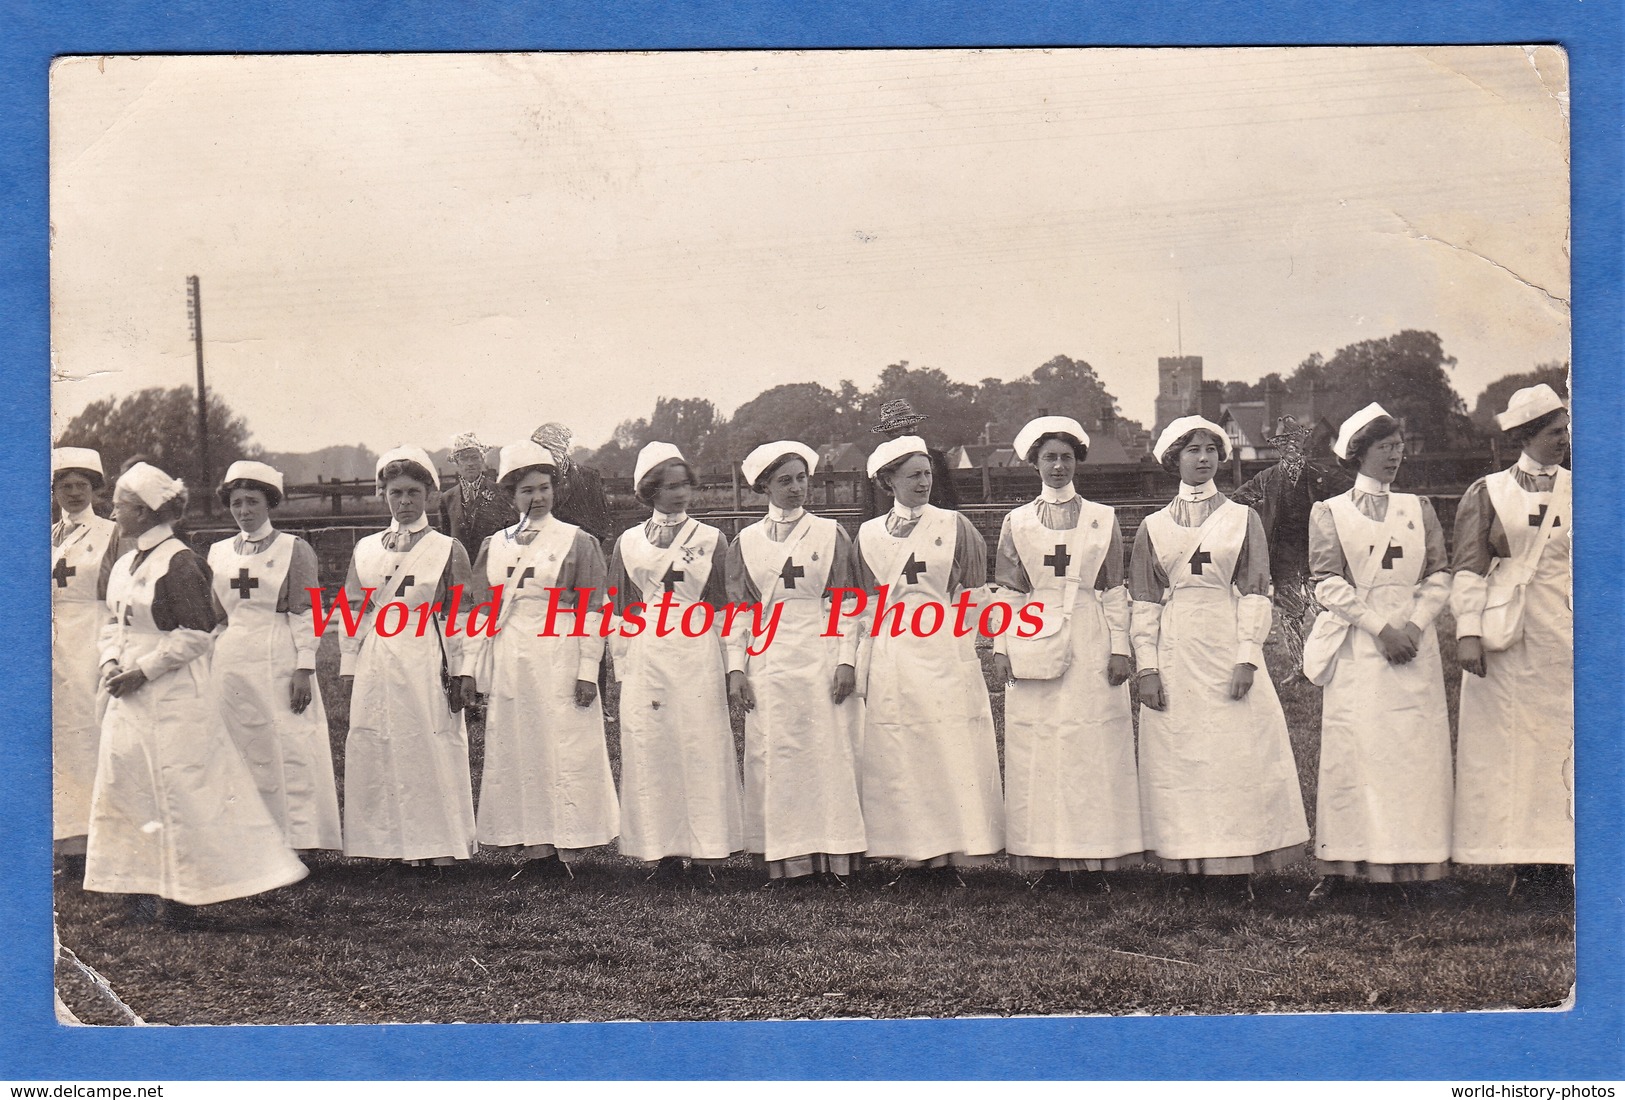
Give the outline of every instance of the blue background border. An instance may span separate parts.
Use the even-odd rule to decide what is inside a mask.
[[[677,5],[578,1],[526,6],[482,0],[446,5],[326,0],[263,5],[241,0],[131,4],[0,0],[0,358],[7,398],[0,406],[0,451],[9,475],[0,480],[0,576],[17,580],[0,618],[14,638],[0,695],[0,825],[9,867],[0,896],[0,1078],[35,1079],[710,1077],[1051,1078],[1242,1078],[1625,1079],[1621,997],[1621,800],[1620,489],[1614,443],[1621,417],[1621,9],[1617,0],[1408,3],[1254,2],[1241,7],[1192,0],[1061,4],[720,2]],[[1573,112],[1573,274],[1577,484],[1578,694],[1580,838],[1578,1007],[1568,1012],[1403,1016],[1330,1016],[530,1026],[102,1029],[58,1028],[51,1017],[48,592],[39,579],[48,573],[48,327],[47,68],[54,55],[81,53],[1142,45],[1502,43],[1559,43],[1570,52]]]

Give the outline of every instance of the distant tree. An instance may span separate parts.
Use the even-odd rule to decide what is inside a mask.
[[[838,442],[844,437],[839,394],[818,383],[804,382],[774,386],[737,408],[728,422],[727,434],[731,456],[736,461],[759,443],[782,439],[798,440],[817,448],[833,440]]]
[[[655,410],[649,421],[649,438],[674,443],[692,462],[704,466],[727,465],[725,422],[711,401],[699,398],[662,398],[657,399]]]
[[[1089,363],[1059,354],[1022,377],[1007,382],[996,378],[986,378],[979,384],[973,403],[985,424],[994,425],[999,434],[989,442],[1009,444],[1010,436],[1028,420],[1043,414],[1072,416],[1080,420],[1089,431],[1105,419],[1106,414],[1117,415],[1117,400],[1105,387]]]
[[[658,397],[652,417],[624,420],[616,427],[610,441],[592,453],[589,465],[610,476],[629,476],[633,471],[638,451],[647,443],[658,440],[674,444],[697,467],[707,468],[727,464],[725,429],[726,421],[718,415],[714,404],[706,399]]]
[[[1260,401],[1264,400],[1267,385],[1273,381],[1283,394],[1287,392],[1286,382],[1278,372],[1271,372],[1254,383],[1227,381],[1222,383],[1223,401],[1228,404]]]
[[[977,406],[977,387],[973,384],[954,382],[936,368],[911,368],[905,360],[887,366],[882,372],[874,388],[866,393],[860,407],[860,434],[875,439],[868,431],[879,420],[881,407],[888,401],[905,398],[917,413],[928,418],[920,430],[932,446],[946,449],[977,440],[984,426],[984,411]]]
[[[630,476],[634,469],[636,451],[625,446],[614,438],[596,450],[587,453],[577,458],[582,464],[597,470],[603,477],[623,477]]]
[[[1470,417],[1475,425],[1487,432],[1497,431],[1493,417],[1504,410],[1511,395],[1519,389],[1543,383],[1550,385],[1563,397],[1568,397],[1569,362],[1550,361],[1536,366],[1532,371],[1508,374],[1489,384],[1476,400]]]
[[[1308,392],[1310,382],[1323,397],[1319,411],[1334,425],[1374,400],[1406,422],[1407,430],[1420,435],[1430,450],[1472,445],[1481,437],[1466,414],[1465,402],[1453,388],[1446,372],[1457,360],[1445,354],[1440,338],[1431,331],[1405,330],[1393,336],[1344,346],[1328,361],[1316,353],[1302,362],[1287,381],[1289,392],[1298,397]]]
[[[251,442],[249,426],[217,396],[210,394],[206,405],[211,470],[200,470],[201,450],[198,444],[196,391],[188,387],[163,388],[155,386],[118,399],[107,398],[88,404],[65,428],[55,445],[89,447],[98,450],[111,480],[130,455],[142,454],[168,473],[187,482],[194,499],[218,485],[230,463],[240,459],[263,459],[264,450]]]
[[[1034,370],[1027,378],[1032,388],[1030,393],[1031,411],[1028,416],[1037,416],[1042,409],[1057,415],[1069,415],[1079,419],[1087,425],[1099,423],[1105,414],[1115,415],[1117,411],[1116,399],[1110,394],[1090,364],[1059,354]]]
[[[835,438],[842,441],[854,440],[862,431],[861,419],[866,395],[851,381],[844,378],[840,383],[835,396],[834,414],[836,419]]]

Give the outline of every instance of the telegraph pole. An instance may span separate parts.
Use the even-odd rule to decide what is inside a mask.
[[[195,347],[197,386],[199,461],[200,475],[196,486],[197,492],[193,499],[202,501],[205,513],[211,510],[209,443],[207,424],[207,395],[204,370],[203,331],[200,285],[198,277],[193,275],[187,278],[188,315]]]

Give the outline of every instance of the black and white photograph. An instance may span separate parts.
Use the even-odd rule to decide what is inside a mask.
[[[1525,1011],[1573,1008],[1576,980],[1571,415],[1569,70],[1559,46],[1482,46],[65,56],[50,67],[52,789],[56,1019],[64,1025],[486,1023]]]

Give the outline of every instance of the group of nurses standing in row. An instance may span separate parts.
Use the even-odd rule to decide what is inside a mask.
[[[145,463],[118,479],[114,514],[135,549],[107,565],[113,533],[87,509],[101,471],[92,451],[57,451],[57,592],[57,836],[89,835],[85,887],[203,904],[284,884],[305,873],[292,850],[343,846],[344,853],[432,866],[469,858],[479,846],[510,850],[562,874],[582,852],[612,843],[668,880],[748,850],[779,880],[843,879],[867,857],[946,876],[1005,852],[1018,874],[1109,870],[1144,862],[1248,891],[1248,876],[1298,859],[1309,836],[1287,725],[1261,650],[1271,624],[1268,549],[1258,516],[1214,487],[1229,440],[1202,417],[1176,419],[1156,440],[1155,457],[1181,478],[1178,497],[1141,523],[1125,572],[1118,517],[1073,487],[1090,441],[1077,420],[1041,416],[1018,432],[1014,450],[1041,473],[1042,493],[1004,518],[989,589],[985,541],[965,516],[929,505],[933,467],[920,437],[891,438],[871,455],[867,472],[893,505],[851,537],[804,507],[817,453],[793,440],[758,446],[741,463],[769,510],[734,541],[687,514],[695,473],[675,446],[653,442],[640,453],[633,482],[652,518],[620,535],[606,564],[596,539],[551,515],[554,456],[529,440],[502,449],[499,475],[519,518],[469,555],[427,521],[438,478],[426,452],[401,446],[378,460],[378,484],[393,522],[355,546],[346,593],[433,607],[458,583],[480,598],[503,586],[495,638],[362,628],[340,639],[350,712],[341,831],[308,615],[315,560],[305,542],[271,527],[282,476],[262,463],[235,463],[220,491],[243,533],[213,546],[206,570],[172,533],[186,489]],[[1442,877],[1449,863],[1572,865],[1572,658],[1566,408],[1549,386],[1516,393],[1499,425],[1523,450],[1516,466],[1475,482],[1457,510],[1453,584],[1441,527],[1426,499],[1390,491],[1404,454],[1399,423],[1374,404],[1343,423],[1334,449],[1359,474],[1353,491],[1315,505],[1309,538],[1322,615],[1306,647],[1305,674],[1325,688],[1317,826],[1318,898],[1349,877],[1403,883]],[[824,638],[833,589],[885,587],[904,612],[957,597],[1043,604],[1042,627],[994,639],[993,677],[1006,684],[1003,777],[988,694],[972,635],[878,631],[865,614]],[[620,786],[612,778],[599,691],[601,592],[615,602],[756,603],[783,611],[774,642],[758,651],[748,630],[609,639],[620,695]],[[1464,679],[1454,778],[1435,616],[1452,604]],[[479,812],[474,811],[463,705],[489,697]],[[550,595],[586,600],[583,637],[544,630]],[[743,784],[728,715],[745,712]],[[1136,744],[1129,683],[1135,678],[1141,710]]]

